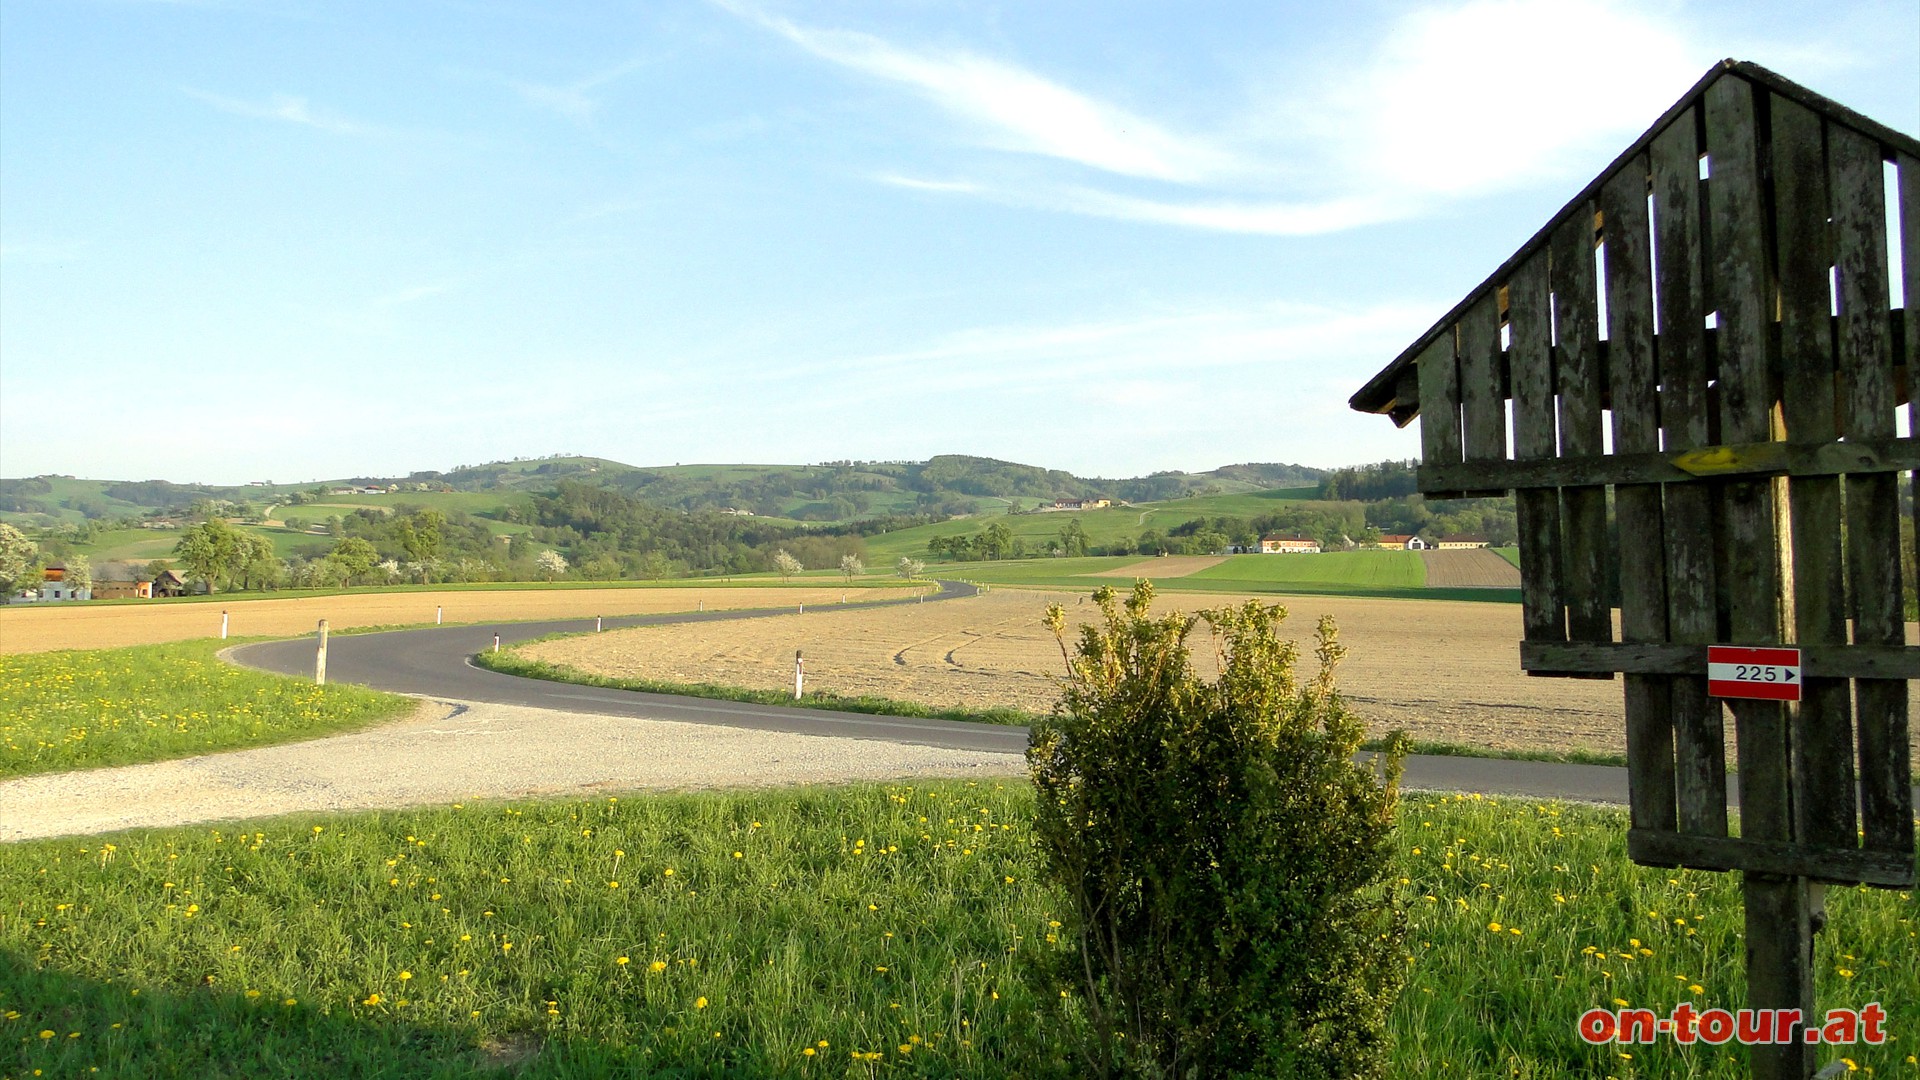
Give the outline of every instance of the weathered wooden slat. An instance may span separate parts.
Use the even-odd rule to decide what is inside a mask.
[[[1828,173],[1839,312],[1838,357],[1842,433],[1850,438],[1885,438],[1895,430],[1892,354],[1884,317],[1890,298],[1887,268],[1884,171],[1878,144],[1847,129],[1828,124]],[[1848,477],[1845,488],[1849,581],[1855,643],[1889,645],[1904,642],[1898,496],[1894,475]],[[1907,685],[1904,681],[1862,680],[1855,687],[1861,782],[1861,823],[1867,848],[1912,851],[1913,831],[1907,731]]]
[[[1829,270],[1832,265],[1823,131],[1818,116],[1789,99],[1777,98],[1771,103],[1775,234],[1777,238],[1783,412],[1788,442],[1798,445],[1825,445],[1838,437],[1831,327]],[[1804,842],[1834,847],[1853,846],[1857,834],[1851,692],[1848,680],[1808,676],[1792,734],[1798,769],[1795,796]],[[1835,477],[1795,476],[1789,486],[1794,636],[1802,646],[1844,645],[1847,641],[1843,566],[1841,482]]]
[[[1901,153],[1896,159],[1898,208],[1899,212],[1904,312],[1893,313],[1904,318],[1902,339],[1909,426],[1910,433],[1920,437],[1920,157]],[[1912,511],[1916,538],[1920,536],[1920,472],[1908,472],[1913,496]],[[1914,562],[1906,568],[1911,580],[1920,582],[1920,549]]]
[[[1741,837],[1704,838],[1635,828],[1628,832],[1628,852],[1635,861],[1718,871],[1742,870],[1759,873],[1802,876],[1837,884],[1866,884],[1892,888],[1912,887],[1915,870],[1912,854],[1886,853],[1849,848],[1835,849]]]
[[[1589,458],[1566,458],[1420,467],[1421,486],[1445,485],[1454,490],[1475,487],[1504,487],[1519,490],[1589,484],[1627,484],[1670,483],[1702,478],[1782,476],[1829,477],[1860,473],[1891,473],[1920,468],[1920,438],[1897,438],[1802,445],[1774,442],[1707,447],[1674,453],[1622,453]]]
[[[1552,459],[1557,451],[1557,405],[1554,388],[1550,284],[1545,252],[1519,265],[1508,287],[1509,357],[1513,405],[1515,454],[1520,457]],[[1516,525],[1521,548],[1527,555],[1521,560],[1523,627],[1529,641],[1565,641],[1565,597],[1561,570],[1559,493],[1536,489],[1516,493]]]
[[[1628,161],[1600,190],[1599,207],[1603,224],[1608,365],[1607,377],[1615,454],[1658,454],[1660,449],[1659,378],[1654,342],[1650,222],[1647,210],[1648,160],[1644,154]],[[1667,634],[1666,560],[1661,490],[1658,484],[1629,484],[1615,488],[1622,642],[1665,642]],[[1628,673],[1624,688],[1630,812],[1634,826],[1672,831],[1678,827],[1673,728],[1668,679]]]
[[[1654,221],[1653,236],[1663,444],[1670,453],[1712,445],[1708,407],[1702,272],[1702,231],[1697,109],[1682,110],[1652,141],[1649,154]],[[1716,596],[1712,549],[1713,515],[1706,485],[1690,482],[1667,485],[1663,495],[1670,641],[1705,645],[1717,637]],[[1705,677],[1681,676],[1671,681],[1670,692],[1675,729],[1678,820],[1683,833],[1706,836],[1725,835],[1727,828],[1723,730],[1721,703],[1708,697]]]
[[[1443,335],[1435,340],[1420,356],[1417,367],[1422,407],[1420,418],[1423,462],[1448,464],[1462,461],[1460,418],[1460,380],[1453,335]]]
[[[1558,403],[1559,453],[1568,457],[1588,458],[1603,454],[1603,384],[1598,355],[1598,297],[1595,273],[1593,209],[1572,216],[1555,232],[1550,243],[1550,273],[1556,334],[1555,376]],[[1606,502],[1604,487],[1589,485],[1562,490],[1563,582],[1567,604],[1568,637],[1573,640],[1611,640],[1612,633],[1610,606],[1607,601]]]
[[[1507,458],[1506,415],[1497,294],[1490,290],[1463,315],[1458,328],[1458,339],[1463,451],[1467,461],[1501,461]]]
[[[1522,669],[1534,674],[1624,672],[1653,675],[1705,675],[1707,668],[1705,645],[1649,642],[1593,643],[1522,642],[1520,648]],[[1801,645],[1803,675],[1810,678],[1904,680],[1920,679],[1920,646],[1865,646],[1841,645]]]
[[[1708,185],[1710,282],[1717,313],[1717,400],[1722,438],[1746,444],[1772,438],[1771,319],[1774,289],[1762,203],[1760,148],[1752,85],[1724,79],[1708,89],[1704,104],[1711,175]],[[1722,561],[1732,643],[1758,645],[1778,644],[1787,640],[1781,601],[1784,587],[1774,481],[1743,479],[1721,484]],[[1735,719],[1743,834],[1750,838],[1787,843],[1795,838],[1789,715],[1785,702],[1734,699],[1727,703]],[[1749,948],[1749,982],[1768,1004],[1793,1004],[1788,987],[1800,983],[1795,952]]]

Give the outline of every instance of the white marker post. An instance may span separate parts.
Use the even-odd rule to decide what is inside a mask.
[[[804,604],[803,602],[798,605],[798,613],[804,615]]]
[[[795,656],[794,683],[794,700],[800,700],[803,694],[804,674],[802,651],[797,649]]]
[[[492,651],[495,653],[499,652],[501,637],[497,631],[493,638],[493,642]]]
[[[221,613],[222,619],[220,637],[223,641],[228,638],[229,615],[224,609]]]
[[[326,681],[328,638],[328,622],[325,618],[318,621],[317,635],[318,643],[317,647],[315,677],[316,685],[325,685]]]
[[[442,624],[443,616],[443,606],[436,606],[436,625]]]
[[[596,616],[596,634],[602,631],[602,616]]]
[[[698,610],[702,612],[704,611],[704,599],[700,599],[698,603]]]

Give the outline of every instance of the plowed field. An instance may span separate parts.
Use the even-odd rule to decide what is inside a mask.
[[[821,611],[734,623],[637,628],[529,646],[526,655],[607,675],[790,691],[795,649],[804,650],[809,689],[906,699],[938,706],[1012,706],[1044,713],[1056,698],[1064,665],[1059,647],[1040,623],[1047,602],[1059,600],[1076,623],[1096,613],[1078,594],[998,590],[976,598],[871,611]],[[1403,727],[1418,739],[1461,743],[1488,748],[1625,753],[1620,682],[1531,678],[1519,671],[1520,608],[1516,605],[1459,602],[1287,597],[1287,628],[1301,643],[1303,675],[1312,671],[1311,634],[1320,614],[1334,615],[1349,655],[1339,671],[1343,693],[1377,735]],[[1160,593],[1155,609],[1194,609],[1238,601],[1240,597]],[[1211,674],[1213,654],[1201,630],[1192,643],[1196,664]]]
[[[1431,550],[1420,552],[1425,568],[1427,587],[1455,587],[1520,588],[1521,580],[1517,567],[1495,552],[1484,548],[1446,551]]]
[[[53,604],[0,606],[0,654],[147,644],[219,635],[223,608],[228,613],[231,636],[289,636],[313,631],[323,617],[334,631],[366,626],[434,623],[436,607],[441,607],[448,624],[648,614],[694,610],[702,605],[711,610],[838,604],[843,595],[853,599],[877,599],[910,594],[912,589],[771,588],[717,588],[518,589],[514,590],[344,594],[335,596],[236,600],[229,604],[156,602],[138,605]]]

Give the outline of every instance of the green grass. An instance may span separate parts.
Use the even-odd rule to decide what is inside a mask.
[[[1497,547],[1492,550],[1517,568],[1520,566],[1520,553],[1518,547]]]
[[[1178,577],[1150,578],[1159,590],[1167,592],[1345,596],[1363,598],[1519,603],[1520,589],[1425,587],[1419,584],[1381,584],[1416,572],[1424,581],[1424,569],[1416,553],[1382,551],[1321,554],[1312,556],[1251,555],[1231,557],[1222,567]],[[1145,573],[1151,576],[1151,559],[1131,556],[1078,559],[1037,559],[979,563],[945,563],[928,567],[929,575],[1016,587],[1057,588],[1088,592],[1102,585],[1125,586],[1128,579],[1088,576],[1098,571],[1149,563]],[[1212,576],[1241,560],[1251,569],[1236,572],[1270,574],[1268,578]],[[1320,558],[1334,561],[1315,564]]]
[[[442,807],[32,842],[0,849],[0,1041],[17,1048],[18,1075],[337,1077],[511,1075],[1030,1077],[1062,1074],[1049,1021],[1074,1000],[1026,978],[1032,959],[1069,947],[1060,895],[1040,881],[1028,828],[1032,800],[1027,784],[943,782]],[[1395,1077],[1743,1077],[1739,1050],[1701,1046],[1587,1047],[1574,1032],[1581,1012],[1619,1000],[1654,1009],[1742,1004],[1740,887],[1737,876],[1635,868],[1623,858],[1624,813],[1548,803],[1417,795],[1402,800],[1397,888],[1409,920],[1407,987],[1391,1018]],[[1911,963],[1916,909],[1911,895],[1834,888],[1815,970],[1822,1007],[1882,1003],[1900,1042],[1842,1051],[1874,1076],[1910,1075],[1920,983]]]
[[[204,639],[173,644],[0,656],[0,778],[71,769],[144,762],[289,741],[342,731],[396,716],[413,706],[411,699],[352,686],[316,686],[307,681],[243,669],[217,660],[215,653],[236,642]]]
[[[1225,561],[1187,576],[1187,580],[1249,582],[1269,585],[1282,584],[1350,585],[1365,588],[1395,588],[1422,589],[1425,585],[1425,566],[1417,552],[1376,550],[1372,551],[1330,552],[1306,555],[1249,554],[1232,556]]]

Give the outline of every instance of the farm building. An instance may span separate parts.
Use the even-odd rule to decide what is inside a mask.
[[[1075,511],[1108,508],[1111,504],[1111,500],[1105,499],[1066,499],[1062,498],[1054,501],[1051,509],[1061,511]]]
[[[149,580],[106,580],[96,579],[92,588],[92,599],[149,599],[153,597],[153,582]]]
[[[1381,536],[1374,546],[1381,549],[1390,550],[1426,550],[1430,545],[1418,535],[1390,534]]]
[[[60,602],[91,599],[91,586],[76,587],[68,581],[65,567],[56,565],[47,567],[42,572],[42,582],[37,590],[24,591],[15,598],[25,601]]]
[[[1440,550],[1459,550],[1479,548],[1485,548],[1490,546],[1490,540],[1483,536],[1466,534],[1440,538],[1431,546]]]
[[[151,584],[151,594],[156,597],[174,597],[186,595],[190,590],[185,577],[176,570],[168,569],[160,572]]]
[[[1309,538],[1293,535],[1276,535],[1262,536],[1260,543],[1260,553],[1294,554],[1320,553],[1322,548],[1319,542]]]

